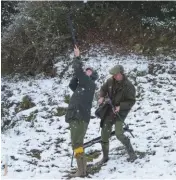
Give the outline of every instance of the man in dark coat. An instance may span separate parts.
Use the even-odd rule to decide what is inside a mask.
[[[124,133],[123,126],[123,122],[128,114],[130,110],[135,103],[135,97],[136,91],[134,86],[128,79],[125,75],[123,66],[119,65],[114,66],[109,72],[112,76],[112,77],[107,80],[103,85],[100,90],[100,97],[98,101],[100,105],[101,104],[105,102],[106,97],[110,98],[115,109],[115,112],[113,112],[112,108],[109,104],[108,110],[106,107],[106,112],[102,120],[103,121],[101,133],[102,143],[103,159],[98,164],[102,164],[108,161],[109,147],[109,140],[112,129],[112,125],[115,124],[115,133],[118,140],[125,146],[129,156],[128,160],[132,162],[133,161],[137,158],[137,157],[133,149],[129,139],[122,133]],[[114,115],[118,112],[121,118],[119,120],[119,117]]]
[[[81,61],[79,49],[75,46],[74,52],[76,57],[73,62],[74,76],[71,80],[69,86],[73,92],[73,94],[70,100],[67,112],[65,118],[66,122],[70,124],[71,137],[72,147],[74,151],[74,155],[77,161],[78,170],[77,171],[73,176],[74,177],[81,177],[86,176],[86,159],[84,154],[83,143],[84,138],[90,119],[92,104],[96,86],[95,83],[96,78],[97,80],[97,73],[91,68],[87,68],[84,73],[82,67],[82,63]]]

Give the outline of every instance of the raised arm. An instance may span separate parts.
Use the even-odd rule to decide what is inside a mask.
[[[80,56],[80,52],[78,48],[77,47],[76,45],[74,49],[75,57],[73,63],[73,67],[75,75],[79,80],[79,83],[84,83],[84,81],[88,78],[84,72],[82,68],[83,64],[82,66],[82,62]]]
[[[73,91],[75,91],[78,85],[78,79],[74,76],[71,80],[69,84],[70,89]]]

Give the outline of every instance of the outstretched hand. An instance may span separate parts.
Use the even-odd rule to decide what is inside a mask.
[[[78,57],[80,56],[80,52],[78,47],[75,45],[74,52],[75,56]]]

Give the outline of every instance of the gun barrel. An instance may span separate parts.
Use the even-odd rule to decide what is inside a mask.
[[[86,148],[92,146],[94,144],[102,142],[101,141],[101,136],[98,137],[87,142],[83,144],[83,147]],[[112,131],[110,135],[111,136],[115,135],[115,131]]]
[[[68,23],[70,28],[73,41],[73,44],[76,45],[77,44],[75,34],[75,30],[74,30],[72,21],[70,11],[68,14]]]
[[[94,144],[101,142],[101,136],[98,137],[90,141],[83,144],[83,147],[86,148],[92,146]]]

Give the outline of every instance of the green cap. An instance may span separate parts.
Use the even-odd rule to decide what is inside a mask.
[[[112,76],[113,75],[120,73],[124,74],[122,73],[124,73],[124,69],[122,65],[118,65],[114,66],[111,70],[110,68],[109,72]]]

